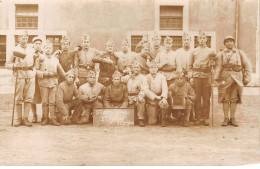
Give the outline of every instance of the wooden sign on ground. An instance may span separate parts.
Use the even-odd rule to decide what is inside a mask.
[[[93,125],[96,126],[133,126],[134,124],[134,109],[128,108],[121,109],[117,108],[116,109],[112,108],[95,108],[93,112]]]

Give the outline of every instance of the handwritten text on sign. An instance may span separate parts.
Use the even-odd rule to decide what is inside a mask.
[[[129,126],[134,125],[134,109],[94,109],[93,114],[93,125],[96,126]]]

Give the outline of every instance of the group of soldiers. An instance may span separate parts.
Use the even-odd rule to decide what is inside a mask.
[[[48,39],[42,44],[43,40],[37,36],[32,39],[33,46],[28,45],[28,33],[24,32],[18,36],[19,44],[14,48],[12,57],[6,64],[7,68],[13,70],[16,80],[15,104],[17,115],[15,126],[25,125],[30,126],[38,121],[36,105],[42,103],[42,125],[52,124],[57,126],[72,124],[87,124],[93,120],[92,114],[94,108],[135,108],[135,123],[142,127],[146,124],[150,125],[160,123],[162,127],[166,127],[170,119],[174,119],[180,124],[186,127],[191,120],[197,125],[209,126],[210,101],[212,85],[218,85],[218,102],[223,104],[224,120],[222,126],[232,125],[239,126],[235,119],[236,105],[241,102],[242,87],[250,82],[251,72],[251,66],[247,57],[242,51],[235,48],[235,39],[231,36],[227,36],[224,40],[225,49],[216,54],[214,50],[206,46],[207,38],[206,33],[200,31],[198,37],[199,46],[191,50],[191,38],[188,33],[184,33],[182,39],[183,47],[175,51],[172,50],[173,39],[167,36],[161,46],[161,36],[155,32],[150,40],[146,34],[136,47],[135,52],[129,50],[130,46],[126,38],[121,43],[122,51],[114,53],[114,41],[107,40],[104,52],[90,47],[91,40],[88,35],[82,35],[82,44],[70,51],[70,39],[64,35],[61,40],[61,50],[53,51],[53,45]],[[33,113],[32,123],[27,120],[31,109]]]

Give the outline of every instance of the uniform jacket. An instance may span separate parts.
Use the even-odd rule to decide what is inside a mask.
[[[133,63],[133,59],[137,54],[135,52],[129,51],[127,53],[123,53],[122,51],[118,52],[115,52],[115,56],[116,56],[118,61],[117,62],[118,69],[122,74],[123,72],[127,66],[129,66]]]
[[[88,99],[84,100],[84,101],[88,103],[91,103],[91,101],[89,97],[93,95],[98,96],[102,95],[104,91],[104,85],[100,84],[102,83],[97,82],[93,85],[95,86],[90,86],[90,84],[89,83],[85,83],[85,84],[79,87],[79,91],[81,95],[85,96]]]
[[[186,50],[183,48],[179,48],[181,49],[178,49],[175,51],[176,59],[177,64],[178,62],[177,67],[177,71],[187,72],[188,68],[188,63],[191,52],[191,49]],[[180,63],[182,64],[179,64]]]
[[[104,107],[111,108],[127,108],[128,106],[128,94],[127,87],[123,84],[118,85],[120,86],[115,86],[112,84],[108,86],[105,91],[104,106]]]
[[[246,55],[243,51],[236,49],[230,50],[226,48],[225,49],[217,54],[216,68],[215,70],[214,79],[217,79],[224,82],[218,87],[219,96],[218,100],[220,104],[221,103],[224,97],[227,88],[232,85],[233,81],[234,82],[238,85],[239,89],[239,103],[242,103],[241,98],[242,94],[243,80],[243,75],[244,73],[244,79],[246,79],[250,82],[251,78],[252,67]],[[241,72],[243,71],[233,71],[228,67],[240,67],[244,69],[243,73]]]

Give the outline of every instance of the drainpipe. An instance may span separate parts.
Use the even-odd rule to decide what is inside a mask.
[[[239,2],[238,1],[240,0],[236,0],[235,3],[236,6],[235,11],[235,45],[238,49],[238,28],[239,20],[238,22],[239,16]]]

